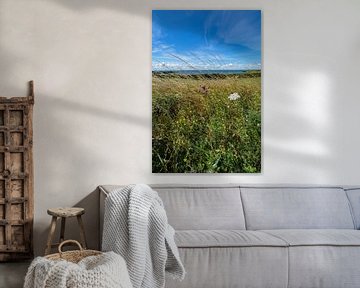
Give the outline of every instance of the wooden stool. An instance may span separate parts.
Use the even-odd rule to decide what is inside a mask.
[[[47,256],[51,251],[51,247],[57,247],[64,239],[65,228],[66,218],[73,217],[77,217],[78,222],[80,230],[81,244],[85,250],[87,246],[86,242],[84,226],[81,217],[85,212],[84,208],[72,207],[74,208],[51,208],[47,210],[47,213],[52,216],[52,218],[45,253]],[[58,216],[61,220],[60,242],[52,244],[52,241],[56,227]]]

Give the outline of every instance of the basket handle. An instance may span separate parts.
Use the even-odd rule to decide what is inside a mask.
[[[58,251],[60,255],[61,256],[63,252],[62,249],[63,245],[67,244],[68,243],[76,244],[79,248],[80,252],[84,251],[83,250],[82,246],[81,245],[78,241],[74,240],[66,240],[62,242],[61,242],[58,248]]]

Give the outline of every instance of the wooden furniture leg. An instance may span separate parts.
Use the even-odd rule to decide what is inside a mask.
[[[79,224],[80,230],[80,235],[81,241],[84,249],[86,249],[87,245],[85,235],[85,231],[81,215],[78,215],[77,218]]]
[[[51,222],[51,224],[46,247],[45,254],[46,255],[50,254],[51,250],[53,236],[54,236],[55,229],[56,227],[57,217],[53,216]]]
[[[63,242],[64,240],[65,226],[66,222],[66,218],[64,217],[62,217],[61,220],[61,228],[60,235],[60,239],[59,243]]]
[[[87,245],[85,236],[85,232],[84,225],[82,220],[81,215],[85,213],[84,208],[76,207],[58,207],[56,208],[50,208],[47,210],[48,214],[52,216],[52,219],[46,247],[45,254],[46,255],[50,254],[52,247],[58,247],[65,239],[65,235],[66,218],[75,217],[76,215],[80,231],[81,243],[84,249],[86,249]],[[54,232],[55,234],[57,219],[61,218],[60,240],[59,243],[52,243],[54,236]]]

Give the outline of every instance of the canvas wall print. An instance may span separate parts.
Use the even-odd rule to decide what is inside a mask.
[[[153,10],[152,16],[152,173],[261,173],[261,10]]]

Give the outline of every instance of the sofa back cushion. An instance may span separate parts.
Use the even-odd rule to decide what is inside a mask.
[[[247,229],[252,230],[275,229],[354,229],[354,224],[348,199],[345,192],[342,188],[332,187],[240,187],[241,195],[243,203]]]
[[[168,218],[169,223],[177,230],[245,230],[245,223],[241,200],[239,187],[218,187],[196,186],[161,186],[151,185],[154,190],[157,191],[163,201]]]

